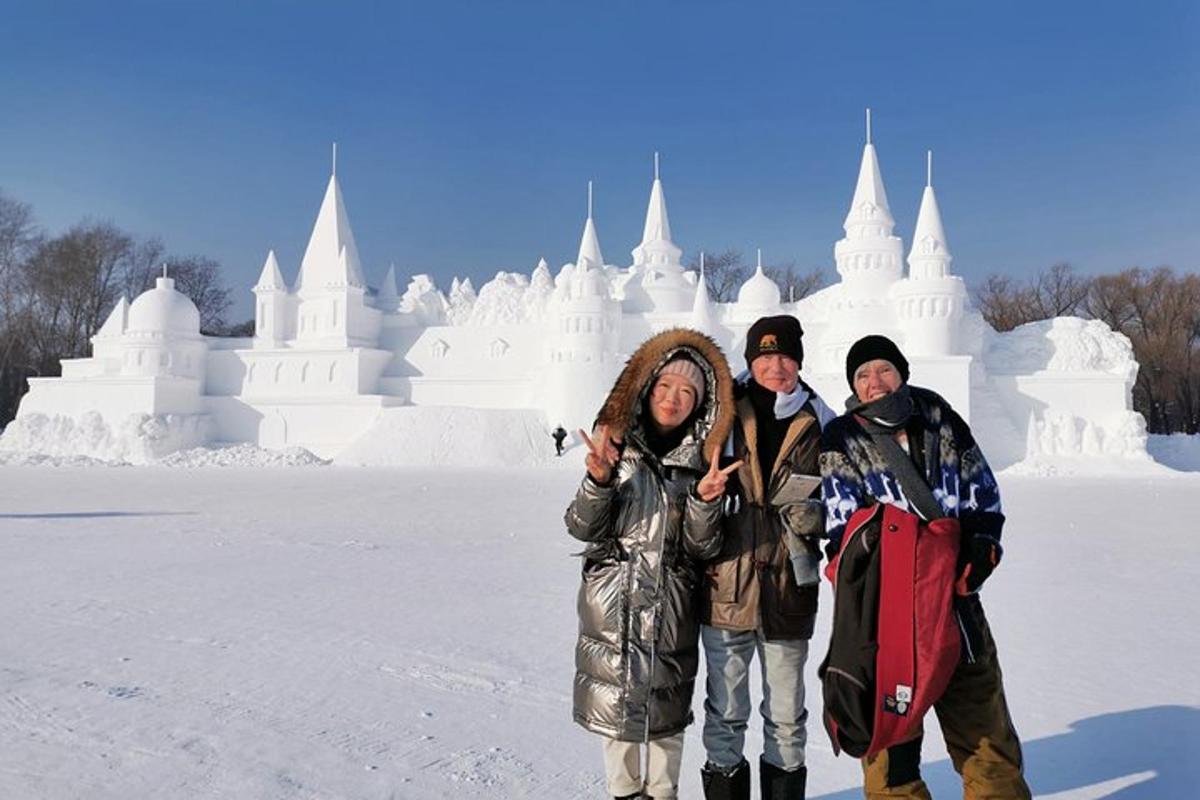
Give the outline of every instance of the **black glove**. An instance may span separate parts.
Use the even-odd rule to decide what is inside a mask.
[[[1002,557],[1003,550],[999,542],[985,535],[977,534],[965,538],[960,550],[959,563],[959,577],[956,583],[956,591],[960,596],[976,592],[998,565]]]

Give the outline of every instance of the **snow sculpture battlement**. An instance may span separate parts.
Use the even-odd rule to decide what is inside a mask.
[[[146,417],[169,418],[172,435],[155,441],[191,446],[200,438],[278,448],[299,445],[331,457],[363,437],[397,436],[403,425],[378,425],[388,407],[401,405],[513,410],[538,415],[545,426],[588,427],[625,358],[650,334],[672,326],[690,326],[715,337],[738,367],[746,330],[759,315],[793,313],[806,327],[804,377],[836,408],[846,393],[844,354],[852,342],[869,332],[892,336],[910,356],[913,381],[943,393],[974,426],[989,455],[1000,466],[1049,453],[1144,455],[1144,425],[1131,410],[1130,393],[1137,367],[1128,340],[1098,322],[1065,318],[1028,325],[1006,334],[994,333],[971,306],[962,280],[949,270],[953,261],[932,181],[931,161],[907,262],[890,208],[870,128],[842,237],[833,247],[839,282],[797,302],[783,302],[779,288],[759,266],[730,303],[712,303],[704,276],[685,269],[670,224],[657,155],[642,238],[626,267],[605,262],[590,190],[578,255],[554,274],[542,258],[529,275],[502,271],[476,291],[469,279],[454,279],[444,294],[429,275],[414,274],[401,294],[394,266],[369,288],[336,172],[330,176],[304,256],[290,287],[272,250],[255,285],[255,336],[236,340],[203,338],[194,305],[165,277],[131,304],[122,299],[93,339],[93,357],[65,361],[62,378],[35,379],[0,447],[31,447],[40,437],[111,439],[117,431],[147,430]],[[521,434],[535,450],[549,445]]]

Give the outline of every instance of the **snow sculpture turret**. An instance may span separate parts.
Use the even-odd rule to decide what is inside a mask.
[[[336,173],[336,148],[335,144],[333,169],[301,266],[296,285],[297,307],[296,340],[303,345],[322,346],[373,345],[379,330],[379,312],[366,304],[366,287],[355,240],[348,217]]]
[[[871,116],[868,108],[866,139],[855,190],[844,225],[845,236],[834,247],[836,268],[842,279],[830,308],[831,327],[821,347],[820,356],[825,368],[832,370],[842,361],[850,344],[863,335],[870,333],[896,334],[895,318],[887,297],[891,286],[902,276],[903,262],[902,241],[892,233],[895,223],[889,207],[878,159],[871,136]]]
[[[691,316],[688,325],[695,330],[716,337],[717,331],[717,324],[712,309],[705,276],[704,265],[704,254],[701,252],[701,267],[695,291]]]
[[[781,313],[781,293],[777,284],[764,273],[762,262],[762,253],[760,248],[757,253],[757,263],[755,272],[742,286],[739,290],[735,312],[735,320],[749,324],[760,317]]]
[[[280,347],[287,338],[289,295],[273,249],[269,252],[259,279],[252,291],[256,298],[255,347]]]
[[[545,358],[547,371],[545,408],[549,417],[568,426],[588,427],[611,377],[620,322],[620,305],[612,299],[594,222],[591,186],[589,182],[588,213],[576,263],[564,265],[552,294],[546,295],[553,308],[546,321],[547,330]]]
[[[589,265],[600,269],[605,265],[593,218],[593,186],[591,181],[588,181],[588,211],[577,257],[575,264],[580,268]]]
[[[641,292],[628,293],[626,306],[627,310],[650,311],[670,313],[687,311],[692,304],[693,288],[684,276],[685,269],[680,261],[683,252],[672,240],[665,196],[659,171],[659,156],[655,152],[654,175],[641,243],[633,250],[632,283],[640,282]]]
[[[951,355],[964,352],[962,339],[958,334],[967,306],[967,293],[961,278],[950,274],[951,257],[932,183],[932,152],[927,154],[927,180],[915,228],[912,248],[908,258],[910,269],[910,279],[896,283],[893,289],[896,312],[905,333],[906,352],[911,356],[930,356]]]
[[[176,290],[174,280],[167,276],[165,266],[163,276],[156,279],[155,288],[142,293],[129,306],[123,344],[124,355],[121,373],[132,376],[171,376],[193,378],[203,378],[206,346],[200,333],[200,317],[197,308],[189,298]]]
[[[391,264],[379,289],[376,298],[376,305],[381,311],[390,312],[397,310],[400,300],[395,273],[395,265]]]

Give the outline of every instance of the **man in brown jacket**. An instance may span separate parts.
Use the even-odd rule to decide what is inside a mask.
[[[815,538],[823,533],[820,503],[807,497],[817,483],[821,424],[835,415],[798,377],[803,358],[802,329],[796,317],[784,315],[758,319],[748,331],[745,352],[749,373],[736,392],[737,418],[724,461],[745,461],[728,488],[721,554],[707,565],[701,629],[708,674],[703,739],[708,759],[701,774],[706,798],[743,800],[750,795],[749,765],[742,754],[751,705],[749,683],[751,661],[758,653],[763,687],[764,751],[760,760],[761,797],[776,800],[804,798],[806,725],[803,672],[817,608],[819,549]]]

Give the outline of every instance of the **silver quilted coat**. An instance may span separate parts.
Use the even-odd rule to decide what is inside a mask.
[[[671,330],[649,339],[631,358],[597,420],[626,443],[611,484],[601,486],[586,476],[565,516],[569,534],[586,543],[578,601],[579,634],[575,652],[574,719],[587,729],[623,741],[645,741],[675,734],[691,723],[691,701],[699,658],[698,649],[701,563],[719,553],[721,500],[703,503],[691,491],[708,466],[703,455],[724,439],[732,422],[732,395],[728,367],[716,344],[695,331]],[[708,385],[702,410],[681,443],[660,460],[645,447],[638,413],[658,371],[681,348],[700,364]]]

